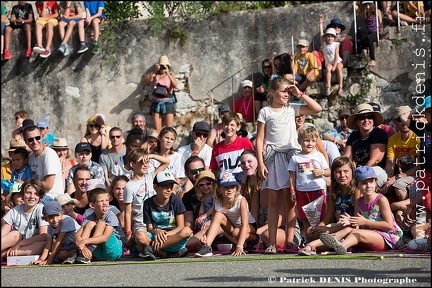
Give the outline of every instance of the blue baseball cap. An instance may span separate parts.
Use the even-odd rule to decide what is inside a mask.
[[[41,120],[37,122],[37,127],[40,128],[48,128],[48,122],[45,120]]]
[[[229,172],[225,172],[219,176],[218,181],[218,186],[222,187],[239,185],[239,183],[233,174]]]
[[[373,178],[377,178],[377,176],[374,169],[368,166],[360,166],[354,171],[353,176],[356,180],[361,182],[365,180]]]
[[[55,201],[50,201],[43,206],[43,210],[42,211],[43,217],[45,217],[53,215],[58,215],[62,212],[62,208],[59,202]]]
[[[431,108],[431,97],[430,95],[426,97],[423,105],[423,109],[426,109]]]

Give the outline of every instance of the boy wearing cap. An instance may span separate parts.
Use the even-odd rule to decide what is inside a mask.
[[[252,88],[253,90],[253,85],[252,81],[248,80],[243,80],[241,83],[242,90],[241,91],[241,97],[237,99],[234,101],[234,105],[232,109],[232,111],[237,113],[241,113],[246,121],[248,122],[252,122],[255,120],[256,116],[254,113],[253,101],[254,103]]]
[[[323,140],[327,140],[336,144],[338,147],[340,154],[343,155],[347,139],[351,135],[352,131],[347,125],[347,120],[348,118],[351,114],[350,110],[345,108],[341,108],[338,113],[338,118],[340,123],[341,124],[337,126],[324,133],[323,134]]]
[[[74,263],[77,264],[89,264],[91,260],[106,261],[111,261],[118,260],[123,254],[123,249],[126,243],[126,239],[118,219],[114,212],[109,207],[109,194],[107,190],[97,185],[96,188],[88,191],[89,204],[92,211],[85,216],[83,224],[77,232],[75,236],[75,243],[79,250]]]
[[[75,261],[67,258],[70,257],[76,253],[75,239],[74,239],[76,232],[80,229],[80,225],[73,219],[69,216],[63,215],[62,208],[59,202],[55,201],[51,201],[44,205],[42,210],[43,218],[49,224],[48,228],[46,245],[39,259],[30,263],[32,265],[46,265],[63,263],[64,264],[71,264]],[[70,261],[68,262],[64,260],[68,259]]]
[[[173,191],[174,184],[178,184],[173,176],[170,172],[165,170],[157,173],[154,178],[153,183],[156,195],[144,201],[144,222],[147,227],[147,232],[144,236],[144,248],[138,256],[144,260],[155,260],[157,255],[162,258],[168,257],[173,258],[183,257],[187,255],[186,243],[192,234],[192,230],[188,227],[185,227],[184,214],[186,210],[182,201]]]
[[[70,194],[72,193],[74,188],[73,181],[73,175],[76,168],[80,166],[84,166],[88,167],[91,173],[91,179],[101,179],[105,184],[106,178],[105,180],[105,175],[102,166],[98,163],[91,160],[92,156],[92,150],[90,144],[86,142],[81,142],[76,145],[75,150],[75,156],[77,160],[78,164],[74,166],[69,169],[68,177],[66,181],[67,189],[67,193]]]
[[[40,120],[37,124],[37,126],[41,132],[42,140],[42,144],[45,144],[43,145],[52,147],[53,142],[56,137],[54,134],[50,133],[49,132],[48,122],[45,120]]]
[[[286,77],[292,83],[298,85],[299,90],[303,91],[313,82],[318,78],[319,74],[319,70],[316,59],[313,53],[308,52],[309,46],[309,42],[304,39],[299,39],[297,46],[297,50],[299,55],[295,57],[294,52],[293,52],[290,59],[294,59],[292,67],[293,74],[287,74]]]

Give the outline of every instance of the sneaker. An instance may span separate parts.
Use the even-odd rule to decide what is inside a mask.
[[[50,50],[46,49],[45,52],[41,53],[40,56],[40,57],[44,58],[48,58],[51,54]]]
[[[418,239],[414,239],[410,241],[407,245],[407,247],[409,250],[416,251],[421,251],[425,252],[430,251],[431,248],[427,245],[427,238],[420,238]]]
[[[64,54],[66,49],[67,49],[68,46],[64,43],[61,43],[61,44],[58,49],[58,51],[62,54]]]
[[[146,246],[141,252],[138,256],[140,258],[144,260],[156,260],[156,257],[154,253],[153,247],[149,246]]]
[[[81,254],[79,254],[76,258],[74,263],[77,264],[90,264],[91,260],[89,259],[88,259]]]
[[[196,257],[206,257],[213,256],[212,250],[213,251],[211,247],[207,245],[201,245],[201,247],[198,252],[193,255]]]
[[[80,46],[79,50],[76,52],[79,54],[84,52],[88,50],[88,48],[85,43],[81,43]]]
[[[276,254],[277,252],[276,246],[274,245],[269,245],[266,249],[264,253],[267,254]]]
[[[93,46],[92,53],[96,53],[95,54],[99,52],[100,48],[98,42],[95,42]]]
[[[46,50],[46,49],[38,45],[36,45],[33,49],[34,52],[40,54],[45,52]]]
[[[74,264],[77,257],[77,254],[75,253],[71,255],[71,256],[64,260],[62,264]]]
[[[28,48],[25,55],[26,55],[27,59],[28,58],[31,56],[32,52],[32,48]]]
[[[73,53],[73,49],[69,46],[67,46],[64,52],[64,57],[66,57],[72,54]]]
[[[347,253],[347,249],[337,240],[329,234],[325,233],[327,234],[322,234],[320,235],[320,239],[323,243],[325,245],[330,248],[334,249],[335,252],[339,255],[344,255]]]
[[[188,249],[184,247],[185,248],[183,248],[176,252],[168,252],[168,258],[178,258],[185,257],[188,253]]]
[[[12,58],[12,56],[8,50],[4,50],[4,54],[3,58],[4,60],[8,60]]]

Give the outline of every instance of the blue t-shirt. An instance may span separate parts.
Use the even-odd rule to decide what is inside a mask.
[[[185,207],[180,197],[172,193],[166,206],[161,207],[155,203],[154,199],[158,196],[156,195],[144,201],[144,224],[152,224],[154,228],[156,228],[168,231],[175,229],[177,226],[176,220],[176,216],[180,214],[184,214],[186,211]]]
[[[23,169],[19,172],[16,171],[16,169],[13,170],[11,174],[11,181],[13,182],[18,179],[25,181],[31,178],[32,178],[32,172],[31,167],[27,164],[26,164]]]
[[[48,146],[52,146],[53,142],[56,137],[54,134],[50,133],[49,132],[43,140],[42,138],[42,144],[48,143]]]
[[[97,14],[99,8],[105,9],[105,5],[104,1],[84,1],[84,8],[89,10],[90,14],[90,16]],[[103,19],[105,18],[104,14],[104,10],[99,18]]]

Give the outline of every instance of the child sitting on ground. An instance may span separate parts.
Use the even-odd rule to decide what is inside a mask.
[[[62,263],[65,264],[72,264],[75,259],[66,261],[71,255],[76,255],[75,236],[76,232],[80,229],[80,225],[69,216],[63,214],[61,204],[56,201],[50,201],[44,205],[42,212],[44,220],[49,223],[46,245],[39,259],[31,262],[30,265],[46,265]]]
[[[194,186],[198,198],[201,202],[199,210],[199,216],[195,222],[195,232],[208,228],[210,225],[211,218],[214,211],[214,196],[216,189],[216,180],[214,174],[210,171],[201,171],[199,176]]]

